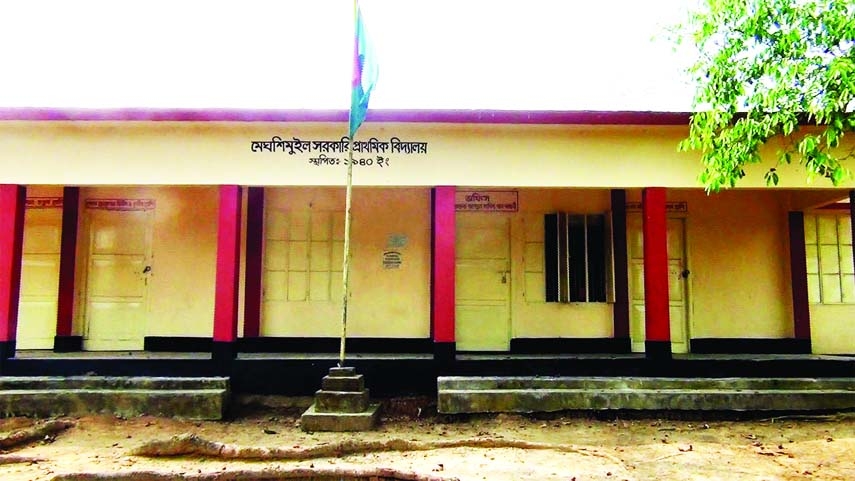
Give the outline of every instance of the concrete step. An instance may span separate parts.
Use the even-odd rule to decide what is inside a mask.
[[[316,404],[314,404],[305,411],[301,417],[301,429],[308,432],[321,431],[333,431],[337,432],[354,431],[366,431],[374,429],[379,419],[379,403],[369,404],[366,409],[360,412],[320,412],[316,410]]]
[[[355,413],[361,412],[366,410],[369,404],[369,390],[364,388],[361,392],[339,391],[332,391],[318,390],[315,395],[315,401],[314,405],[317,412],[332,412]]]
[[[363,375],[355,375],[353,376],[324,376],[322,379],[322,385],[321,389],[324,391],[336,391],[359,392],[365,389],[364,380]]]
[[[713,410],[736,411],[798,411],[855,409],[855,379],[715,378],[648,378],[520,377],[439,377],[438,382],[438,411],[442,413],[507,412],[547,412],[565,410]]]
[[[225,377],[143,377],[93,376],[72,376],[68,377],[54,376],[21,376],[19,377],[0,377],[0,391],[11,389],[165,389],[228,389],[229,379]]]
[[[143,377],[125,378],[91,376],[87,377],[61,378],[0,378],[2,385],[0,389],[0,416],[30,416],[45,417],[65,415],[76,416],[91,414],[112,414],[128,417],[146,414],[150,415],[196,419],[222,420],[230,398],[227,378],[147,378]]]

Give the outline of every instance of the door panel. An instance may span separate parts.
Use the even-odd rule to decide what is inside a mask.
[[[87,217],[88,250],[86,276],[84,350],[137,350],[143,348],[145,328],[148,317],[148,280],[151,270],[151,255],[152,211],[123,211],[89,210],[85,213]]]
[[[456,251],[456,349],[463,351],[507,351],[510,347],[510,235],[508,218],[502,216],[488,215],[458,215]]]
[[[687,280],[683,276],[686,266],[685,225],[683,218],[672,218],[667,220],[667,235],[669,290],[669,310],[672,352],[684,353],[689,351]],[[640,215],[628,216],[628,245],[630,293],[630,332],[633,352],[644,352],[645,333],[643,243],[642,219]]]

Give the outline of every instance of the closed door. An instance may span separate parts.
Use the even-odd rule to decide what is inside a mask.
[[[688,271],[686,266],[685,223],[683,218],[672,218],[667,220],[667,244],[669,287],[669,306],[671,345],[673,353],[685,353],[689,351],[687,281]],[[630,327],[633,352],[645,352],[645,326],[643,244],[642,217],[635,215],[628,218],[628,235],[630,294]]]
[[[83,346],[87,350],[143,350],[145,328],[148,310],[148,281],[152,272],[151,259],[152,211],[129,211],[87,210],[87,224],[88,254],[86,269],[86,285],[84,311],[85,324]]]
[[[510,237],[509,222],[506,217],[499,215],[460,214],[457,219],[456,246],[456,348],[462,351],[508,351],[510,347]]]
[[[16,343],[18,349],[52,349],[56,332],[58,289],[61,238],[61,209],[27,209],[25,221],[18,322]]]

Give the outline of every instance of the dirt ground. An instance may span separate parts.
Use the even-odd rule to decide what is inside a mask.
[[[792,479],[855,480],[855,413],[827,414],[808,418],[782,415],[752,420],[726,420],[714,415],[672,416],[667,413],[649,414],[615,413],[593,417],[584,414],[444,416],[436,414],[429,399],[415,398],[386,401],[382,424],[377,431],[357,433],[304,433],[299,427],[300,408],[292,406],[293,400],[270,398],[244,398],[231,419],[218,422],[200,422],[143,416],[127,420],[107,415],[72,418],[73,427],[6,450],[0,457],[0,480],[101,479],[112,473],[138,473],[134,479],[147,479],[139,473],[170,473],[177,479],[251,479],[254,473],[288,473],[297,469],[354,472],[386,467],[421,479],[458,480],[787,480]],[[246,447],[284,448],[295,451],[349,441],[354,444],[395,439],[423,443],[472,442],[473,446],[448,447],[419,451],[366,451],[353,454],[329,453],[322,457],[298,460],[267,459],[255,460],[225,459],[214,456],[147,457],[135,455],[130,452],[152,440],[167,440],[181,434],[194,434],[204,440]],[[45,419],[0,418],[0,440],[45,424]],[[529,442],[528,447],[507,447],[517,441]],[[74,478],[71,473],[90,474]]]

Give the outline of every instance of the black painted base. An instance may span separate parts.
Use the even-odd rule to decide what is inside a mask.
[[[58,353],[67,352],[77,352],[82,351],[82,336],[55,336],[53,351]]]
[[[706,354],[714,353],[729,354],[807,354],[811,353],[811,341],[807,339],[795,339],[791,338],[781,339],[755,338],[704,338],[691,340],[691,349],[693,353]]]
[[[671,344],[669,341],[645,341],[645,355],[647,359],[660,361],[672,359]]]
[[[144,339],[144,350],[154,352],[211,352],[213,340],[209,337],[195,337],[183,336],[179,337],[159,336],[146,336]]]
[[[643,354],[600,356],[584,354],[574,355],[510,356],[505,353],[495,353],[491,356],[464,356],[454,359],[454,343],[439,343],[435,346],[437,358],[421,356],[391,356],[352,358],[346,362],[364,376],[372,395],[377,397],[419,395],[436,396],[437,375],[480,376],[584,376],[751,377],[818,378],[851,377],[855,369],[855,361],[845,356],[772,355],[744,356],[704,356],[682,355],[660,361],[643,358]],[[203,357],[173,356],[129,356],[125,353],[116,353],[113,358],[55,355],[40,357],[17,357],[0,360],[0,376],[76,376],[91,373],[107,376],[162,376],[193,377],[218,375],[230,377],[232,392],[240,394],[264,394],[310,396],[320,387],[320,381],[336,363],[337,356],[256,356],[233,359],[234,343],[218,343],[216,349],[218,361]],[[668,353],[666,343],[659,348]],[[0,345],[8,353],[9,345]]]
[[[434,360],[441,366],[448,366],[454,363],[456,351],[456,342],[436,342],[433,344]]]
[[[212,356],[212,360],[217,361],[231,361],[235,359],[238,351],[236,342],[231,342],[213,341],[211,349]]]
[[[0,341],[0,360],[14,358],[16,350],[16,343],[15,339],[10,341]]]
[[[566,354],[589,353],[601,353],[612,354],[629,353],[631,349],[631,342],[629,338],[515,338],[510,340],[510,352],[514,354]]]
[[[256,337],[238,339],[239,352],[280,352],[303,353],[338,353],[340,346],[340,338],[336,337]],[[346,352],[351,353],[431,353],[433,341],[428,338],[353,338],[349,337],[346,342]]]

